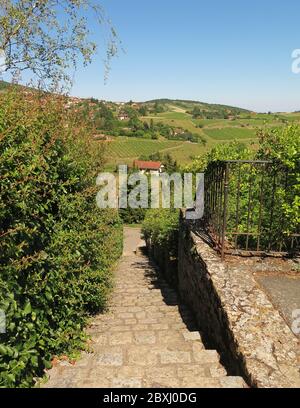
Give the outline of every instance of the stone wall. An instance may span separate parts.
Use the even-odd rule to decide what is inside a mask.
[[[178,290],[181,296],[194,312],[204,341],[207,347],[218,350],[221,356],[222,361],[231,375],[245,375],[242,355],[238,356],[232,333],[228,329],[229,323],[222,306],[222,301],[218,293],[211,276],[218,268],[219,273],[225,273],[225,266],[218,261],[213,253],[207,258],[206,247],[205,243],[199,251],[201,245],[196,236],[192,234],[187,224],[182,222],[179,237],[178,283]],[[247,373],[246,377],[250,377]]]
[[[178,290],[182,299],[194,312],[199,328],[207,347],[215,349],[220,353],[223,363],[231,375],[241,375],[250,386],[259,387],[300,387],[299,366],[299,343],[283,319],[257,284],[249,268],[239,267],[239,261],[231,263],[222,263],[214,250],[206,243],[205,234],[199,234],[200,228],[185,220],[181,217],[179,240],[178,269]]]
[[[178,284],[178,260],[170,255],[168,251],[165,247],[157,246],[152,245],[150,239],[147,243],[147,247],[149,254],[155,262],[159,267],[160,271],[164,276],[167,281],[173,288],[177,288]]]

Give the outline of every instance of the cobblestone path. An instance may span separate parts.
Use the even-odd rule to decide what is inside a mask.
[[[115,287],[111,301],[109,313],[95,317],[88,331],[92,338],[92,353],[83,353],[81,359],[73,365],[63,361],[48,371],[49,381],[43,386],[48,387],[95,387],[103,388],[110,387],[123,388],[138,387],[245,387],[243,378],[228,376],[219,361],[219,354],[214,350],[206,350],[204,347],[190,312],[187,307],[179,303],[176,293],[158,273],[155,267],[147,257],[140,253],[134,254],[127,250],[118,265],[115,274]]]

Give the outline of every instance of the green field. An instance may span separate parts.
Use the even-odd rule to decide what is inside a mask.
[[[170,151],[169,152],[174,159],[176,159],[179,165],[188,163],[194,156],[198,156],[201,155],[207,151],[210,145],[209,145],[205,147],[199,144],[189,143],[190,142],[185,142],[177,148]]]
[[[109,145],[107,151],[107,156],[114,158],[136,158],[142,155],[148,155],[155,152],[159,151],[163,151],[176,148],[183,143],[179,141],[159,140],[148,140],[137,138],[132,138],[120,137],[113,140]]]
[[[207,149],[201,145],[189,142],[162,140],[145,140],[137,138],[131,138],[119,137],[110,142],[109,143],[106,151],[107,161],[107,168],[112,168],[118,164],[125,164],[132,165],[133,160],[137,159],[141,156],[147,156],[157,152],[168,153],[181,164],[187,163],[193,156],[202,154]]]
[[[202,129],[197,128],[196,124],[193,122],[192,117],[188,116],[187,115],[178,119],[170,118],[166,112],[163,116],[163,114],[158,115],[155,117],[143,117],[143,120],[149,122],[152,120],[155,122],[159,122],[167,124],[174,127],[182,128],[189,131],[194,133],[198,133],[199,135],[203,135]]]
[[[192,116],[187,114],[187,113],[182,112],[170,111],[171,112],[166,112],[158,114],[157,116],[166,119],[184,120],[191,120],[192,118]]]
[[[255,139],[256,137],[256,133],[255,129],[234,127],[225,127],[223,128],[205,129],[204,133],[208,136],[213,139],[220,140],[247,139]]]

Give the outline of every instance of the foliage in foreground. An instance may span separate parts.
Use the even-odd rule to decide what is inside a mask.
[[[42,96],[42,100],[38,100],[38,96],[25,96],[12,93],[1,95],[0,110],[0,307],[6,314],[6,333],[0,334],[0,387],[28,387],[32,385],[35,377],[42,374],[44,368],[49,366],[53,355],[66,354],[83,345],[82,329],[89,314],[103,309],[110,286],[110,267],[121,253],[122,241],[121,225],[118,215],[112,210],[98,210],[95,205],[94,176],[93,169],[98,172],[102,165],[103,153],[92,144],[89,129],[78,123],[76,117],[68,115],[63,108],[63,100]]]

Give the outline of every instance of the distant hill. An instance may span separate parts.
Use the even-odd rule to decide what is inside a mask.
[[[27,86],[19,84],[13,84],[9,82],[1,80],[0,81],[0,92],[5,90],[12,86],[15,86],[19,88],[19,89],[28,90],[34,90],[34,88],[31,88]]]
[[[219,104],[212,104],[198,101],[179,99],[155,99],[144,102],[115,102],[103,101],[93,98],[83,98],[70,96],[64,105],[66,109],[73,109],[93,121],[95,129],[95,140],[110,142],[106,144],[107,169],[113,172],[118,164],[127,164],[131,166],[134,160],[159,153],[163,155],[168,154],[182,166],[188,163],[196,156],[200,156],[219,143],[227,143],[234,140],[242,142],[254,149],[256,149],[259,129],[271,129],[284,126],[288,123],[300,124],[300,112],[294,113],[280,113],[276,114],[256,113],[242,108]],[[5,81],[0,81],[0,93],[2,93],[12,85]],[[33,88],[19,86],[30,94],[29,90],[33,91]]]
[[[162,105],[168,107],[172,106],[180,108],[186,110],[191,110],[199,108],[204,111],[210,112],[223,111],[227,111],[235,115],[249,113],[251,113],[251,111],[242,108],[219,104],[214,104],[206,103],[199,101],[190,100],[172,99],[163,98],[161,99],[156,99],[147,101],[142,104],[147,105],[152,105],[157,104]]]
[[[38,90],[38,89],[31,86],[19,84],[11,83],[6,81],[0,80],[0,92],[3,91],[8,88],[13,86],[16,87],[21,90],[33,92]],[[46,90],[45,93],[47,93]]]

